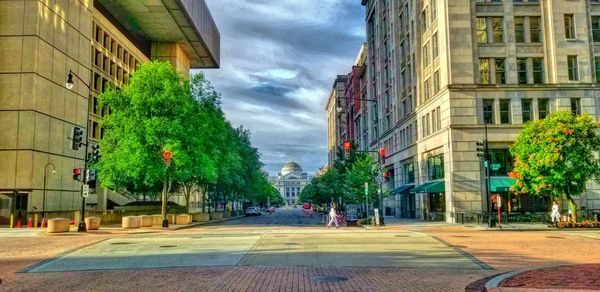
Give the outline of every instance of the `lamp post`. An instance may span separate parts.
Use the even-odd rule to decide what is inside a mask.
[[[65,84],[66,88],[70,90],[74,87],[73,76],[75,76],[82,83],[88,88],[88,96],[86,116],[86,126],[84,156],[84,161],[83,184],[87,184],[88,160],[87,162],[89,139],[89,124],[90,108],[91,90],[90,85],[81,79],[78,75],[74,73],[70,70]],[[83,186],[80,192],[82,199],[81,216],[81,220],[78,226],[78,232],[86,232],[85,213],[85,198],[83,195]]]
[[[46,195],[47,175],[47,170],[48,166],[52,166],[52,173],[54,174],[56,173],[55,169],[55,165],[49,162],[45,165],[44,171],[45,169],[44,176],[44,182],[43,197],[42,216],[42,226],[44,226],[46,219],[46,213],[45,215],[46,207],[45,209],[46,203]]]

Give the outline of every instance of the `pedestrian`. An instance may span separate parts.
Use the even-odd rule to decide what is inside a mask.
[[[558,224],[560,221],[560,217],[559,208],[558,204],[556,200],[554,200],[552,205],[551,214],[551,218],[553,225],[554,223]]]
[[[331,206],[329,213],[330,220],[327,226],[328,229],[331,225],[333,223],[335,224],[336,228],[339,228],[339,225],[337,219],[337,217],[336,206],[334,202]]]

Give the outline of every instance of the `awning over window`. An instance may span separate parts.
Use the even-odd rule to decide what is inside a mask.
[[[404,185],[402,186],[397,188],[390,193],[390,195],[397,195],[409,193],[409,191],[415,187],[414,185]]]
[[[509,187],[514,184],[515,180],[515,179],[508,177],[490,177],[490,191],[493,192],[503,192],[508,191]]]
[[[418,186],[410,191],[412,192],[410,193],[441,193],[445,192],[445,182],[443,181],[435,181],[431,182],[428,182]]]

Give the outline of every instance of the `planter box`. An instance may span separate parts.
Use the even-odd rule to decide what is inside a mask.
[[[223,219],[223,215],[222,212],[212,212],[214,213],[210,213],[210,220],[219,220]]]
[[[149,215],[152,219],[152,225],[162,226],[163,217],[159,214],[154,214],[156,215]]]
[[[222,214],[223,218],[229,218],[231,217],[231,213],[230,211],[229,211],[222,212],[223,216]]]
[[[136,216],[127,216],[122,218],[122,228],[127,229],[139,228],[141,222],[140,217]]]
[[[48,225],[47,232],[50,233],[54,233],[69,232],[70,226],[70,219],[62,218],[54,218],[56,219],[52,219],[48,220]]]
[[[97,230],[100,228],[101,220],[100,218],[96,217],[87,217],[89,218],[85,218],[85,221],[87,230]]]
[[[153,216],[147,215],[141,215],[140,217],[139,215],[140,221],[140,227],[151,227],[153,226],[153,222],[154,220]]]
[[[179,225],[186,225],[192,223],[192,216],[188,214],[180,214],[176,215],[176,224]]]
[[[167,214],[168,223],[171,224],[175,224],[176,220],[176,215],[174,214]]]
[[[192,214],[192,217],[193,221],[198,222],[206,222],[210,221],[210,217],[208,213],[194,213],[196,214]]]

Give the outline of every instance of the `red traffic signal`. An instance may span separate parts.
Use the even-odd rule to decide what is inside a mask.
[[[343,147],[346,152],[350,152],[351,148],[351,142],[349,141],[344,141],[343,143]]]
[[[163,154],[164,161],[167,163],[170,163],[172,154],[172,152],[167,150],[168,151],[164,151]]]
[[[384,148],[380,148],[378,152],[380,161],[383,165],[385,162],[385,150]]]
[[[81,179],[82,169],[80,168],[74,168],[73,171],[73,179],[79,181]]]
[[[388,182],[390,178],[390,174],[389,171],[385,170],[383,173],[384,182]]]

